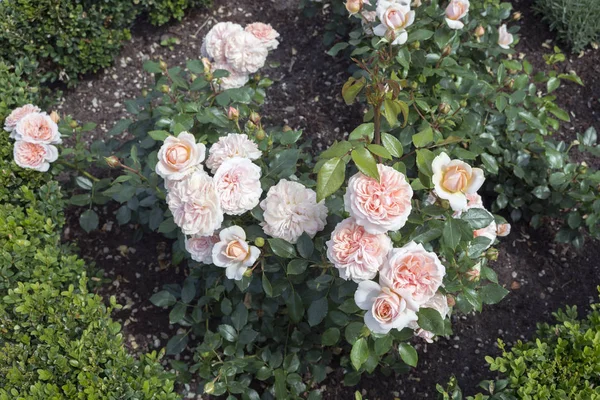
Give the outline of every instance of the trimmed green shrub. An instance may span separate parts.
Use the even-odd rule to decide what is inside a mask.
[[[581,51],[592,42],[596,40],[600,37],[600,24],[597,23],[600,18],[600,3],[596,0],[536,0],[534,8],[538,13],[542,15],[542,19],[549,24],[551,29],[556,31],[559,39],[569,44],[575,52]]]
[[[137,5],[140,1],[147,13],[152,24],[161,26],[173,19],[177,20],[181,20],[185,14],[186,9],[199,6],[206,6],[210,4],[211,0],[133,0]]]
[[[553,314],[557,321],[557,325],[538,324],[538,331],[535,340],[525,343],[519,341],[510,351],[500,339],[499,346],[502,351],[502,357],[485,357],[492,371],[499,371],[502,378],[495,381],[485,381],[480,384],[489,394],[480,394],[465,399],[481,400],[485,399],[498,400],[524,399],[528,400],[549,399],[589,400],[600,399],[600,316],[600,304],[594,304],[591,311],[585,319],[578,319],[576,307],[568,307]],[[463,399],[461,391],[454,378],[446,389],[438,385],[438,391],[444,400],[448,399],[458,400]]]
[[[2,89],[2,95],[0,98],[0,121],[3,121],[10,113],[13,109],[28,103],[41,104],[42,100],[40,93],[40,89],[35,81],[32,77],[37,67],[37,64],[26,59],[19,59],[13,66],[4,62],[0,62],[0,86]]]

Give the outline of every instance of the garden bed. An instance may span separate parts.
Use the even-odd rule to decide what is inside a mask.
[[[243,3],[223,0],[215,2],[214,12],[194,11],[179,24],[159,29],[141,23],[134,29],[133,40],[126,44],[114,67],[84,81],[74,90],[66,93],[62,109],[80,121],[93,121],[99,124],[94,136],[103,136],[125,113],[124,100],[137,96],[152,77],[142,71],[142,60],[161,57],[170,65],[183,64],[186,59],[198,58],[202,38],[214,21],[228,20],[243,23],[259,20],[272,24],[281,34],[281,43],[270,59],[272,65],[262,72],[276,82],[268,91],[264,114],[272,124],[302,129],[320,145],[341,138],[361,121],[361,109],[344,105],[340,92],[347,77],[348,64],[325,55],[327,49],[322,45],[323,17],[306,19],[294,8],[278,8],[253,2]],[[581,251],[554,243],[551,225],[537,232],[522,224],[516,224],[510,236],[499,245],[500,256],[493,266],[502,285],[512,290],[507,298],[484,314],[453,317],[453,335],[430,346],[416,337],[414,341],[419,352],[419,367],[409,374],[393,378],[376,375],[363,379],[359,386],[368,399],[408,398],[412,399],[435,398],[435,383],[445,383],[453,372],[465,387],[471,387],[487,376],[484,356],[497,354],[495,343],[498,336],[509,343],[532,336],[537,322],[550,321],[552,312],[568,303],[584,308],[597,297],[596,287],[600,270],[600,250],[595,242],[589,241]],[[114,221],[113,208],[99,210],[101,231],[88,235],[79,228],[76,215],[71,215],[64,239],[75,239],[84,258],[96,262],[96,267],[105,270],[108,283],[99,290],[106,295],[115,294],[118,301],[128,306],[114,316],[122,321],[128,344],[136,352],[164,346],[174,332],[168,321],[168,311],[152,306],[148,298],[165,283],[182,281],[186,273],[186,266],[173,266],[170,262],[170,244],[160,234],[147,234],[141,242],[133,242],[131,227],[119,227]],[[589,51],[582,57],[568,55],[569,61],[556,67],[562,70],[575,70],[587,85],[583,87],[566,83],[557,93],[559,105],[571,113],[572,123],[565,123],[559,135],[567,141],[574,140],[576,134],[597,123],[600,107],[596,96],[600,91],[600,52]],[[542,45],[552,37],[529,10],[529,0],[513,3],[523,14],[521,36],[529,38],[517,47],[539,69],[552,68],[545,66],[542,55],[553,51]],[[324,384],[324,399],[351,398],[356,388],[346,388],[341,383],[343,370],[336,370]],[[181,41],[172,50],[159,44],[170,36]],[[599,159],[585,159],[588,164],[599,165]]]

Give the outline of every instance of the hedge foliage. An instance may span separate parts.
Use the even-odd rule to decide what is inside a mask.
[[[13,109],[25,104],[31,103],[42,105],[42,98],[40,90],[35,81],[30,79],[37,67],[37,64],[26,59],[18,59],[15,64],[9,64],[0,60],[0,86],[2,89],[2,95],[0,98],[0,121],[3,121]]]

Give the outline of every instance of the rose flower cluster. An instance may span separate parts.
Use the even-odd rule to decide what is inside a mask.
[[[51,163],[57,160],[58,156],[58,149],[53,145],[62,143],[57,123],[59,118],[55,111],[50,115],[41,111],[39,107],[29,104],[27,104],[12,111],[5,121],[4,129],[11,134],[9,137],[16,140],[13,151],[15,163],[22,168],[32,169],[42,172],[48,171]]]
[[[271,187],[261,203],[260,199],[263,193],[260,180],[262,173],[261,168],[253,162],[263,156],[257,145],[245,134],[232,133],[222,137],[209,148],[207,158],[205,145],[197,142],[192,134],[183,131],[176,137],[168,137],[158,152],[157,174],[164,178],[167,191],[167,203],[175,222],[186,236],[185,246],[194,261],[225,268],[228,279],[241,280],[248,269],[254,265],[261,255],[260,249],[248,243],[244,229],[231,223],[231,219],[226,220],[224,216],[241,216],[260,205],[264,212],[263,230],[266,234],[295,243],[304,232],[313,237],[326,226],[327,209],[323,201],[316,203],[316,193],[297,182],[282,180],[276,185]]]
[[[411,212],[413,191],[405,176],[391,167],[378,164],[379,181],[359,172],[350,178],[344,198],[344,204],[349,217],[336,226],[327,245],[327,256],[338,270],[341,278],[359,283],[355,298],[356,305],[366,311],[364,319],[368,328],[375,333],[386,334],[392,329],[413,328],[416,334],[430,341],[433,334],[417,327],[417,311],[422,307],[436,309],[444,319],[449,313],[449,307],[445,295],[439,291],[446,272],[444,265],[435,253],[428,251],[420,244],[410,242],[399,249],[394,247],[386,232],[400,230],[405,224]],[[483,171],[458,160],[451,160],[444,152],[433,160],[435,190],[432,194],[434,200],[448,200],[457,217],[463,212],[472,207],[484,208],[477,193],[484,180]],[[496,237],[496,224],[492,222],[489,227],[475,231],[474,237],[483,235],[491,239],[490,245]],[[503,234],[507,234],[509,227],[504,227]],[[373,280],[378,274],[378,283]]]
[[[370,0],[346,0],[346,8],[351,15],[360,15],[366,34],[383,37],[394,45],[401,45],[407,42],[408,38],[407,28],[415,22],[415,11],[411,9],[410,0],[378,0],[375,12],[366,10],[364,5],[371,5]],[[450,29],[457,30],[463,29],[465,25],[464,21],[468,15],[470,4],[469,0],[451,0],[445,10],[445,18],[446,24]],[[506,25],[502,25],[497,32],[498,37],[497,44],[504,49],[509,49],[514,40],[513,35],[508,32]],[[474,33],[479,38],[485,34],[485,28],[479,25]],[[421,0],[416,0],[412,2],[413,7],[421,7]],[[381,22],[372,28],[368,26],[375,22],[376,17]]]
[[[202,46],[202,55],[206,58],[205,65],[210,65],[211,72],[218,70],[226,70],[231,74],[227,77],[221,78],[220,88],[223,90],[242,87],[249,81],[249,75],[255,73],[264,66],[269,51],[277,48],[279,43],[277,39],[280,35],[269,24],[259,23],[251,23],[244,28],[240,25],[230,22],[219,22],[207,33]]]

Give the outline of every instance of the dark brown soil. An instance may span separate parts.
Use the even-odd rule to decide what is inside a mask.
[[[229,20],[245,23],[257,20],[270,23],[282,34],[280,47],[270,56],[271,66],[262,71],[276,82],[269,91],[263,113],[270,123],[304,129],[307,136],[322,144],[341,137],[360,122],[360,111],[344,105],[339,92],[347,76],[348,64],[327,56],[321,41],[326,15],[305,20],[297,10],[285,7],[287,2],[267,2],[218,0],[212,13],[197,11],[191,13],[180,23],[160,30],[141,23],[134,31],[134,38],[126,46],[113,67],[85,81],[75,90],[66,93],[62,109],[80,121],[93,121],[100,124],[93,136],[101,137],[115,121],[126,115],[122,101],[136,96],[151,78],[140,69],[144,59],[162,57],[171,65],[183,65],[188,58],[198,58],[202,36],[216,20]],[[415,339],[420,359],[418,368],[406,376],[388,377],[376,374],[363,379],[357,388],[347,388],[342,386],[343,371],[336,370],[325,383],[324,397],[328,399],[350,399],[355,390],[361,390],[367,399],[436,399],[435,383],[445,384],[453,373],[457,375],[466,392],[471,393],[479,381],[495,376],[485,366],[484,355],[497,355],[496,338],[511,342],[532,337],[537,322],[551,321],[551,312],[567,304],[579,305],[583,311],[597,296],[596,287],[600,270],[600,248],[597,242],[589,242],[580,252],[554,243],[552,227],[535,232],[525,225],[520,225],[500,244],[500,258],[494,265],[502,284],[511,289],[509,296],[498,305],[485,307],[483,314],[453,317],[454,335],[430,345]],[[117,227],[112,209],[100,209],[102,231],[87,235],[79,229],[76,215],[71,215],[65,237],[78,243],[83,257],[105,271],[107,282],[100,291],[104,295],[116,295],[118,301],[128,306],[114,316],[122,321],[128,344],[133,350],[145,351],[163,347],[176,328],[169,325],[168,312],[152,306],[147,299],[165,283],[180,283],[187,271],[170,264],[170,244],[159,235],[145,235],[143,242],[133,242],[133,227]],[[542,56],[552,50],[542,46],[553,37],[529,10],[531,0],[520,0],[513,3],[525,16],[520,22],[522,39],[518,48],[540,69],[557,68],[562,72],[574,69],[586,83],[585,87],[566,83],[557,93],[559,105],[570,112],[573,120],[562,128],[557,138],[570,141],[593,124],[599,129],[600,103],[600,51],[588,51],[583,57],[571,56],[569,61],[556,67],[545,66]],[[171,50],[158,44],[165,35],[177,36],[182,42]],[[589,163],[598,164],[598,160],[585,159]]]

